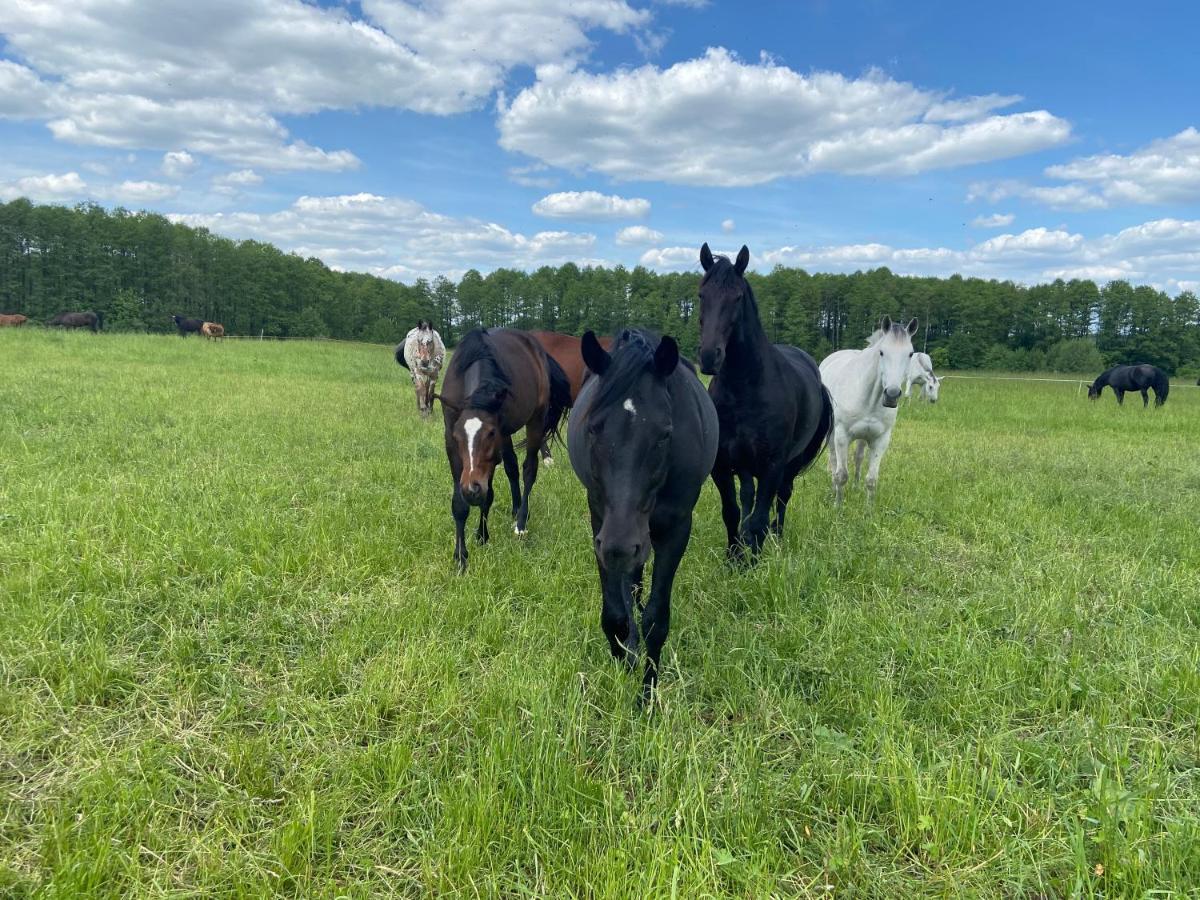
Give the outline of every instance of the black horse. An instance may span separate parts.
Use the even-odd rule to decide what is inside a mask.
[[[569,383],[561,368],[545,354],[538,342],[527,333],[509,329],[475,330],[469,332],[455,350],[440,397],[443,407],[445,448],[453,480],[452,512],[456,527],[455,558],[460,571],[466,571],[468,556],[464,529],[472,506],[481,508],[476,537],[481,544],[489,540],[487,519],[494,497],[492,484],[496,465],[502,461],[511,487],[515,533],[526,533],[529,511],[529,496],[537,476],[539,452],[544,442],[557,435],[558,424],[571,404]],[[511,435],[525,428],[524,493],[521,489],[516,454]]]
[[[93,333],[97,333],[103,328],[103,314],[90,311],[84,312],[73,312],[61,313],[53,317],[48,324],[55,327],[76,328],[89,328]]]
[[[699,289],[701,325],[701,371],[714,376],[709,387],[720,422],[720,442],[711,476],[719,492],[731,559],[742,559],[747,548],[752,557],[761,549],[769,530],[782,537],[787,503],[792,495],[794,479],[816,460],[828,440],[833,420],[832,400],[822,384],[818,366],[810,355],[792,345],[771,345],[762,327],[752,289],[743,276],[749,261],[749,249],[744,245],[733,264],[724,256],[714,258],[706,242],[699,253],[704,274]],[[734,475],[740,480],[741,506],[734,488]],[[773,502],[776,518],[769,522]]]
[[[1129,391],[1138,391],[1142,395],[1144,407],[1149,403],[1148,390],[1153,390],[1155,394],[1155,406],[1161,406],[1166,402],[1169,390],[1169,379],[1165,372],[1154,366],[1147,364],[1114,366],[1102,373],[1089,388],[1088,397],[1093,400],[1099,398],[1105,386],[1111,387],[1116,395],[1119,405],[1123,404],[1124,392]]]
[[[643,569],[652,547],[655,555],[650,596],[642,611],[641,636],[646,645],[647,663],[643,679],[643,697],[648,699],[657,680],[661,650],[669,631],[671,591],[675,575],[689,541],[693,509],[716,456],[719,430],[716,410],[690,364],[680,359],[675,341],[668,336],[659,340],[641,330],[622,332],[611,355],[602,348],[593,331],[585,333],[580,350],[588,368],[597,376],[584,382],[568,427],[568,449],[574,471],[586,489],[602,593],[601,623],[614,657],[636,666],[639,638],[634,602],[642,603]]]
[[[181,337],[186,337],[192,333],[200,334],[204,323],[204,319],[191,318],[187,318],[175,314],[171,317],[179,332]]]

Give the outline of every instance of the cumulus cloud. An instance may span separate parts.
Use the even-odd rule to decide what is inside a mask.
[[[980,228],[993,228],[1006,227],[1012,224],[1015,219],[1015,215],[1010,213],[1006,214],[997,213],[985,216],[981,215],[974,218],[971,223],[973,227]]]
[[[1056,209],[1093,210],[1122,205],[1181,204],[1200,202],[1200,132],[1192,126],[1171,137],[1155,141],[1127,155],[1103,154],[1078,158],[1067,163],[1050,166],[1043,171],[1047,177],[1065,182],[1057,185],[1037,185],[1016,181],[986,182],[972,185],[967,199],[984,199],[994,202],[1010,197],[1024,198]]]
[[[551,193],[533,204],[532,211],[542,217],[594,220],[625,218],[641,218],[649,213],[651,204],[648,200],[641,198],[624,198],[614,195],[604,195],[594,191]]]
[[[953,274],[1015,280],[1030,283],[1063,278],[1090,278],[1101,282],[1118,278],[1154,284],[1170,291],[1186,290],[1200,266],[1200,220],[1160,219],[1133,226],[1112,234],[1089,237],[1059,228],[1032,228],[1019,233],[999,235],[962,250],[943,247],[897,247],[880,243],[752,248],[751,267],[767,272],[777,264],[815,271],[850,272],[885,266],[898,274],[947,276]],[[640,263],[654,269],[670,271],[698,271],[698,249],[694,247],[653,248],[642,255]]]
[[[501,267],[529,268],[590,258],[596,239],[594,234],[558,230],[524,234],[492,222],[442,215],[406,198],[361,194],[298,198],[290,207],[271,213],[240,212],[209,214],[175,214],[169,218],[235,238],[268,241],[288,251],[317,256],[332,267],[344,270],[364,271],[388,277],[454,275],[472,267],[486,270]]]
[[[213,189],[219,193],[229,195],[236,195],[247,189],[263,183],[263,178],[251,169],[241,169],[212,177]]]
[[[36,202],[51,202],[80,197],[88,188],[86,182],[74,171],[66,173],[29,176],[8,182],[0,182],[0,200],[7,201],[23,197]]]
[[[607,74],[593,74],[563,66],[540,68],[536,82],[499,107],[500,145],[563,169],[591,169],[622,180],[654,180],[697,185],[750,186],[783,177],[825,172],[866,175],[901,175],[1010,157],[1058,145],[1070,137],[1069,123],[1043,110],[996,115],[988,111],[1016,99],[992,95],[953,101],[874,71],[856,79],[825,71],[802,75],[765,57],[755,64],[744,63],[728,50],[711,47],[703,56],[662,69],[651,65]]]
[[[661,232],[646,226],[636,225],[623,228],[615,235],[616,243],[623,246],[653,244],[661,241],[664,236]]]
[[[557,183],[557,179],[544,173],[549,172],[549,167],[539,162],[531,165],[509,168],[508,173],[510,181],[522,186],[548,189],[554,187]]]
[[[107,0],[78,0],[66,5],[50,0],[0,5],[0,27],[11,53],[25,64],[0,60],[0,116],[46,118],[58,139],[89,145],[168,150],[181,146],[237,164],[269,169],[344,169],[357,163],[348,151],[319,149],[291,139],[277,117],[367,106],[392,107],[445,116],[481,107],[517,66],[572,65],[586,57],[594,30],[624,33],[646,27],[651,15],[622,0],[461,0],[364,0],[356,6],[327,7],[295,0],[128,0],[117,16]]]
[[[732,233],[735,229],[735,223],[733,219],[724,219],[721,224],[721,228],[724,233]]]
[[[126,180],[101,192],[101,196],[108,197],[130,203],[146,203],[164,200],[175,195],[179,192],[179,186],[149,181],[140,181]]]
[[[191,154],[185,150],[179,151],[169,151],[164,154],[160,169],[167,178],[178,179],[188,176],[196,167],[198,163]]]

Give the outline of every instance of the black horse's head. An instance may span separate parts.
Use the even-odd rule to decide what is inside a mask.
[[[1102,392],[1102,387],[1095,383],[1088,386],[1088,399],[1095,400],[1099,398]]]
[[[644,563],[650,551],[649,521],[659,492],[667,477],[671,455],[672,419],[667,380],[675,371],[680,359],[677,344],[670,336],[657,341],[642,331],[624,331],[611,355],[602,348],[594,333],[590,331],[583,336],[581,350],[586,366],[598,377],[595,398],[588,409],[586,424],[588,465],[603,502],[605,520],[595,539],[595,552],[600,563],[609,571],[629,571]]]
[[[724,256],[714,258],[706,242],[700,250],[700,260],[705,273],[699,287],[701,340],[700,345],[700,366],[703,373],[716,376],[724,362],[727,345],[742,314],[741,307],[747,295],[748,286],[743,276],[749,261],[749,249],[744,244],[733,264]]]

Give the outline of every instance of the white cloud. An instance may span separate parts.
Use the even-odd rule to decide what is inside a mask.
[[[483,106],[515,67],[575,63],[587,56],[593,31],[630,32],[648,25],[650,14],[621,0],[448,0],[364,0],[355,7],[330,8],[296,0],[125,0],[116,11],[110,0],[27,0],[0,5],[0,27],[11,53],[26,65],[0,60],[0,116],[47,118],[57,138],[84,145],[169,150],[182,146],[232,163],[268,169],[344,169],[357,162],[345,149],[328,151],[291,140],[277,117],[367,106],[394,107],[445,116]]]
[[[724,219],[721,224],[721,228],[724,233],[732,233],[735,229],[735,223],[733,219]]]
[[[521,186],[548,189],[557,185],[557,179],[552,176],[541,174],[549,171],[549,167],[543,164],[536,163],[531,165],[509,168],[508,174],[511,181]]]
[[[0,118],[35,118],[45,114],[48,110],[52,91],[48,85],[43,84],[35,71],[6,59],[0,59]]]
[[[972,184],[968,199],[986,199],[993,202],[1009,197],[1021,197],[1056,209],[1093,210],[1128,204],[1183,204],[1200,202],[1200,131],[1192,126],[1171,137],[1155,141],[1127,155],[1105,154],[1084,157],[1046,168],[1044,175],[1067,183],[1059,185],[1034,185],[1017,181]]]
[[[623,218],[641,218],[649,213],[651,205],[648,200],[641,198],[624,198],[614,195],[604,195],[594,191],[550,193],[531,206],[534,213],[542,217],[596,220]]]
[[[543,231],[529,235],[513,231],[497,223],[440,215],[409,199],[363,194],[299,198],[288,208],[271,213],[177,214],[169,218],[236,238],[251,238],[273,243],[285,250],[318,256],[332,267],[402,278],[458,274],[470,267],[486,270],[501,267],[533,268],[589,257],[596,240],[594,234],[563,231]]]
[[[751,267],[766,272],[777,264],[800,267],[813,271],[851,272],[885,266],[898,274],[946,276],[956,274],[1034,283],[1061,278],[1089,278],[1103,282],[1117,278],[1152,284],[1173,292],[1189,289],[1200,266],[1200,220],[1157,219],[1112,234],[1089,237],[1061,229],[1035,228],[1014,234],[999,235],[962,250],[942,247],[899,247],[878,243],[752,249]],[[641,256],[642,265],[669,272],[698,270],[698,247],[669,247],[652,249]]]
[[[1006,227],[1012,224],[1015,219],[1015,215],[1010,213],[1006,214],[997,213],[985,216],[981,215],[974,218],[971,223],[974,228],[993,228]]]
[[[646,226],[636,225],[623,228],[615,235],[616,243],[623,246],[653,244],[661,241],[664,236],[661,232]]]
[[[258,185],[263,182],[263,178],[251,169],[241,169],[212,177],[213,190],[219,193],[231,196],[237,195],[244,190]]]
[[[161,170],[166,177],[174,179],[180,179],[185,177],[193,171],[197,165],[195,158],[186,150],[169,151],[164,154],[161,166]]]
[[[10,182],[0,182],[0,200],[9,201],[20,197],[24,197],[36,202],[51,202],[79,198],[87,189],[87,183],[74,171],[66,173],[24,177]]]
[[[179,186],[143,180],[139,181],[126,180],[101,192],[101,196],[111,197],[123,202],[138,203],[146,203],[164,200],[175,195],[179,192]]]
[[[1042,110],[985,116],[988,110],[1013,98],[991,96],[953,101],[874,71],[858,79],[821,71],[805,76],[765,57],[756,64],[745,64],[726,49],[710,48],[704,56],[661,69],[650,65],[608,74],[591,74],[565,66],[540,67],[537,81],[510,101],[499,103],[500,145],[552,165],[573,170],[590,169],[618,179],[657,180],[685,184],[738,186],[824,171],[868,175],[901,175],[1010,157],[1060,144],[1070,136],[1070,124]],[[953,122],[944,124],[928,120],[929,115]]]

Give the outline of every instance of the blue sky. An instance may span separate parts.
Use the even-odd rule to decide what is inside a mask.
[[[781,263],[823,272],[885,266],[902,273],[982,275],[1030,282],[1059,277],[1125,278],[1175,291],[1200,288],[1200,79],[1193,66],[1200,8],[1192,4],[807,2],[745,3],[687,0],[366,0],[318,5],[291,0],[0,1],[0,197],[67,203],[83,200],[155,210],[226,235],[266,240],[341,267],[400,279],[573,261],[693,271],[701,241],[728,251],[747,243],[759,270]]]

